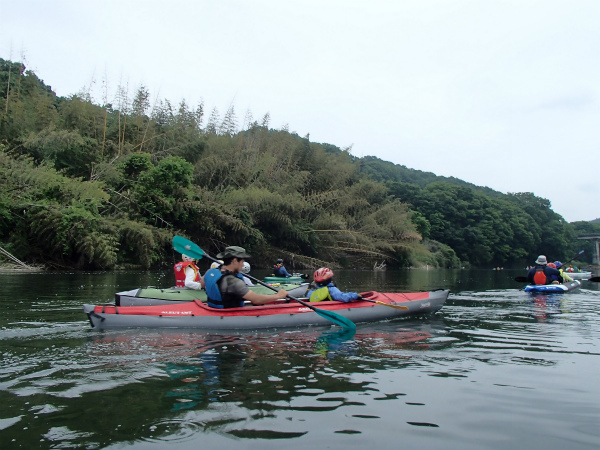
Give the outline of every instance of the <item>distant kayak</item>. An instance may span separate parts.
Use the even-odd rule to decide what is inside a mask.
[[[581,282],[578,279],[573,281],[560,284],[536,285],[528,285],[523,289],[527,292],[555,293],[567,292],[578,288],[581,286]]]
[[[264,282],[267,283],[292,283],[296,284],[304,282],[305,280],[302,276],[280,277],[272,276],[268,276],[264,278]]]
[[[575,280],[582,279],[586,279],[591,278],[592,274],[591,270],[590,272],[565,272],[565,274]]]

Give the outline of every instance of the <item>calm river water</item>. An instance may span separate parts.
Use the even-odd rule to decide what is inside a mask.
[[[111,302],[115,292],[142,286],[172,286],[172,272],[0,274],[0,355],[0,446],[1,450],[70,448],[93,449],[309,449],[541,449],[600,449],[600,284],[585,281],[581,290],[559,295],[533,296],[520,290],[523,286],[512,279],[524,271],[473,271],[413,270],[380,272],[341,272],[335,276],[341,290],[417,291],[444,287],[452,290],[446,305],[436,315],[358,326],[355,335],[333,327],[218,334],[189,330],[160,330],[142,329],[98,331],[91,329],[80,305]]]

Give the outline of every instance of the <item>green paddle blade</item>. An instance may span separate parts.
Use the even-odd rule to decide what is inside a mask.
[[[311,309],[315,312],[322,317],[327,319],[340,326],[346,328],[350,330],[355,330],[356,326],[354,322],[336,313],[329,311],[317,308],[295,297],[290,296],[288,297],[307,307]]]
[[[204,252],[201,248],[194,243],[180,236],[173,236],[173,246],[175,250],[181,253],[196,259],[202,259]]]
[[[339,326],[343,327],[349,330],[356,330],[356,326],[355,323],[344,317],[338,314],[325,310],[316,308],[312,308],[317,314],[331,321]]]

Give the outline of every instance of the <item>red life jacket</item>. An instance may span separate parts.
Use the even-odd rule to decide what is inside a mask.
[[[198,282],[200,281],[200,275],[199,270],[193,262],[189,261],[184,261],[177,263],[174,267],[176,283],[176,287],[180,287],[181,288],[185,287],[185,281],[186,277],[185,273],[185,269],[189,266],[193,268],[195,275],[193,281]]]
[[[534,277],[533,276],[534,284],[537,285],[543,285],[547,284],[547,278],[545,273],[544,272],[544,267],[536,267],[536,271]]]

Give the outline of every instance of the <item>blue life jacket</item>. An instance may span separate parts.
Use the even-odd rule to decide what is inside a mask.
[[[231,296],[227,296],[224,300],[219,287],[219,280],[227,276],[234,276],[240,278],[243,282],[243,275],[239,273],[237,274],[229,271],[223,272],[217,268],[209,269],[204,276],[205,286],[208,300],[207,303],[210,307],[222,309],[236,307],[244,307],[244,299]]]

